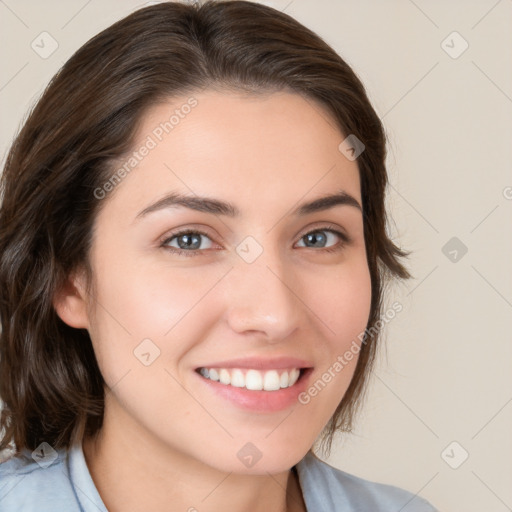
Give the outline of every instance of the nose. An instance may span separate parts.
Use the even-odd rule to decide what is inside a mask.
[[[237,262],[234,269],[229,273],[227,287],[227,320],[231,329],[240,334],[252,333],[264,337],[267,342],[277,343],[289,337],[297,328],[300,322],[305,316],[305,307],[296,290],[297,282],[293,275],[293,270],[290,266],[286,268],[275,258],[266,257],[262,255],[257,261],[250,264],[243,261]]]

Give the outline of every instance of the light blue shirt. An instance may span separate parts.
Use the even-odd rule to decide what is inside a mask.
[[[45,467],[33,459],[30,451],[25,450],[21,456],[11,458],[0,464],[0,512],[108,512],[95,486],[87,467],[81,445],[77,445],[68,451],[62,449],[57,451],[58,457],[49,465]],[[347,473],[333,467],[317,458],[311,451],[296,466],[304,499],[308,512],[437,512],[435,508],[422,498],[402,489],[393,486],[372,482]]]

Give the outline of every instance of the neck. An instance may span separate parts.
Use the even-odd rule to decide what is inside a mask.
[[[226,473],[174,449],[141,435],[130,423],[123,422],[122,428],[116,428],[106,414],[100,433],[93,438],[83,439],[83,450],[88,469],[102,499],[109,512],[128,512],[146,510],[161,512],[172,510],[181,510],[189,512],[212,512],[220,510],[234,510],[238,512],[301,512],[306,510],[296,472],[291,470],[276,474],[254,475],[248,474]]]

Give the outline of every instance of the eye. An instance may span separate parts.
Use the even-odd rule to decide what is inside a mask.
[[[161,246],[167,250],[177,255],[189,257],[194,256],[198,256],[207,249],[211,249],[213,244],[211,239],[208,234],[200,230],[194,229],[188,229],[172,233],[162,241]],[[306,245],[298,246],[312,249],[319,249],[325,252],[341,251],[351,240],[346,234],[331,227],[328,228],[322,228],[310,231],[300,237],[299,242],[304,242],[312,245]],[[205,245],[201,242],[204,237],[210,242]],[[336,244],[336,238],[342,241]]]
[[[302,236],[299,242],[305,241],[305,243],[313,245],[303,245],[302,247],[323,249],[327,252],[331,252],[343,249],[345,245],[351,241],[348,236],[340,231],[330,228],[322,228],[309,232]],[[336,237],[343,241],[336,245]],[[329,247],[325,245],[330,244]]]
[[[197,251],[211,248],[211,244],[207,247],[202,246],[202,237],[206,237],[211,243],[211,240],[207,234],[198,230],[184,230],[172,234],[162,242],[161,246],[168,249],[172,252],[180,255],[189,256],[194,256]],[[172,245],[175,241],[177,243],[177,247]]]

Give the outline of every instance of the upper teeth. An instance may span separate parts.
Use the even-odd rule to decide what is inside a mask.
[[[236,387],[244,387],[250,390],[264,390],[269,391],[278,390],[282,388],[290,387],[295,384],[300,374],[300,370],[296,368],[289,370],[269,370],[264,372],[254,369],[244,370],[240,369],[212,368],[201,368],[200,372],[203,377],[228,385]]]

